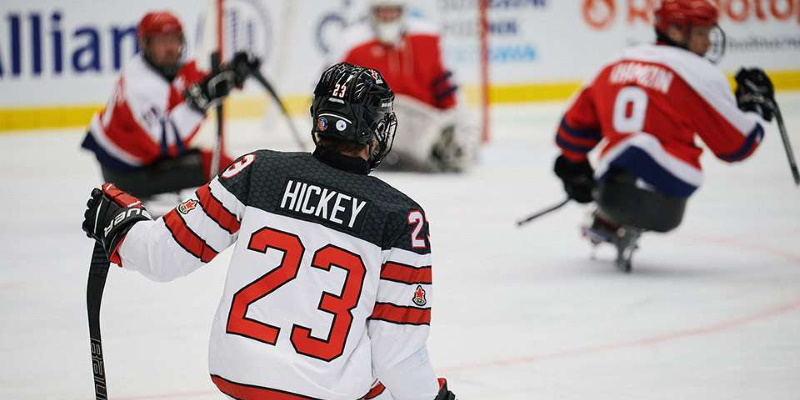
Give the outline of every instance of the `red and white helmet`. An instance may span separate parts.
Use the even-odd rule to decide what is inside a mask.
[[[370,22],[378,40],[384,44],[393,45],[398,45],[403,36],[406,25],[405,17],[406,0],[369,0],[370,12]],[[375,13],[386,7],[399,8],[401,12],[398,18],[392,21],[381,21]]]
[[[707,0],[663,0],[655,12],[655,27],[657,31],[665,33],[670,25],[675,25],[681,28],[704,26],[716,26],[719,18],[719,12],[716,6]]]
[[[381,7],[406,7],[406,0],[370,0],[369,3],[370,8]]]
[[[141,40],[154,36],[168,34],[183,34],[182,25],[176,16],[169,12],[165,11],[160,11],[158,12],[148,12],[140,21],[137,27],[137,37]]]

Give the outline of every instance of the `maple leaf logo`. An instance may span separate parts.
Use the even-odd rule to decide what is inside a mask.
[[[179,212],[185,215],[196,208],[198,204],[198,201],[191,199],[189,199],[180,204],[177,208]]]
[[[418,285],[415,291],[414,296],[412,300],[415,304],[419,306],[423,306],[427,304],[426,296],[426,292],[425,291],[422,287],[421,285]]]

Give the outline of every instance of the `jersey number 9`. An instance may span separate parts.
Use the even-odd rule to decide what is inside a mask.
[[[647,108],[649,100],[647,94],[642,88],[635,86],[628,86],[621,89],[618,93],[615,102],[613,116],[613,126],[615,131],[619,133],[632,133],[641,132],[644,126]]]

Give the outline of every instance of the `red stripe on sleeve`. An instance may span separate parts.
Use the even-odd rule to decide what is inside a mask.
[[[211,375],[212,382],[216,385],[219,390],[227,395],[239,400],[321,400],[316,398],[280,390],[252,385],[246,385],[227,380],[217,375]]]
[[[372,314],[369,318],[376,320],[380,320],[388,322],[400,324],[423,325],[429,325],[431,318],[431,311],[429,308],[423,309],[412,307],[399,306],[388,303],[376,303]]]
[[[387,262],[381,270],[380,279],[409,284],[432,284],[432,270],[430,266],[419,268],[415,268],[407,265],[391,262]]]
[[[213,220],[223,229],[232,234],[236,233],[240,228],[240,223],[235,214],[225,208],[223,204],[215,197],[213,195],[208,185],[204,185],[196,191],[200,204],[203,209],[209,217]]]
[[[175,208],[164,216],[165,223],[172,236],[177,243],[188,252],[205,263],[209,262],[219,253],[212,248],[201,238],[187,226],[183,218],[178,215]]]
[[[362,398],[365,400],[369,400],[374,398],[382,394],[386,389],[386,388],[382,383],[378,382],[377,385],[370,389],[370,391]]]

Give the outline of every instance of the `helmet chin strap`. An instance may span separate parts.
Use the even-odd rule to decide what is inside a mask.
[[[373,140],[368,144],[367,151],[367,161],[371,162],[377,154],[377,151],[379,151],[379,146],[377,142],[378,141]]]

